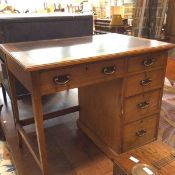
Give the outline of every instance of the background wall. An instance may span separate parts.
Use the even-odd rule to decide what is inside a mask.
[[[169,0],[168,10],[167,15],[167,22],[165,27],[165,31],[166,35],[169,39],[169,41],[175,43],[175,18],[174,20],[175,16],[175,0]]]

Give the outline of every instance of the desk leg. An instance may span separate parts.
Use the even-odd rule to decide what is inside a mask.
[[[39,84],[39,80],[37,76],[37,75],[34,74],[32,78],[33,89],[32,94],[32,102],[34,117],[36,130],[38,146],[40,159],[42,174],[44,175],[48,175],[48,169],[47,156],[46,149],[45,138],[43,122],[44,121],[43,118],[42,104],[41,99]]]
[[[10,86],[11,100],[12,109],[14,117],[15,127],[18,122],[19,124],[20,119],[19,117],[19,113],[16,94],[15,82],[15,78],[11,72],[9,70],[8,73],[9,82]],[[22,147],[22,138],[18,130],[17,131],[18,139],[19,147]]]

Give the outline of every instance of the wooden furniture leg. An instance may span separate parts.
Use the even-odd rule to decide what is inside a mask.
[[[40,166],[43,175],[48,175],[48,169],[47,156],[46,149],[45,138],[43,122],[44,121],[43,116],[42,105],[40,91],[39,83],[39,79],[36,73],[32,74],[32,78],[33,82],[32,87],[32,102],[34,117],[36,130],[38,146],[39,153],[41,166]]]
[[[12,112],[13,111],[15,125],[16,125],[20,122],[19,113],[16,94],[15,82],[15,78],[11,72],[9,71],[8,70],[9,80],[10,87],[11,97]],[[19,147],[22,147],[22,138],[17,128],[18,141],[19,145]]]
[[[5,91],[5,89],[2,83],[1,84],[3,97],[5,104],[7,104],[6,89]]]

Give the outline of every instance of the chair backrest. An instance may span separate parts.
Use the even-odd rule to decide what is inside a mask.
[[[122,16],[119,14],[114,14],[116,15],[112,15],[112,20],[111,18],[110,26],[123,25],[125,25],[123,23]]]

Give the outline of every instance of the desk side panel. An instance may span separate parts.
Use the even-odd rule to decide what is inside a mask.
[[[6,62],[8,70],[14,75],[16,79],[17,79],[23,84],[25,88],[31,92],[32,91],[32,87],[31,78],[30,72],[25,71],[23,68],[14,61],[13,60],[10,56],[6,55]]]
[[[117,154],[121,152],[121,121],[122,115],[121,111],[122,105],[122,95],[123,79],[117,79],[97,84],[80,88],[78,92],[79,94],[80,115],[79,122],[87,128],[85,131],[80,125],[81,129],[107,154],[110,158],[114,158]],[[96,140],[100,140],[102,144],[97,144],[100,143]],[[93,137],[90,133],[89,132],[93,133]],[[111,150],[110,152],[106,150]]]

